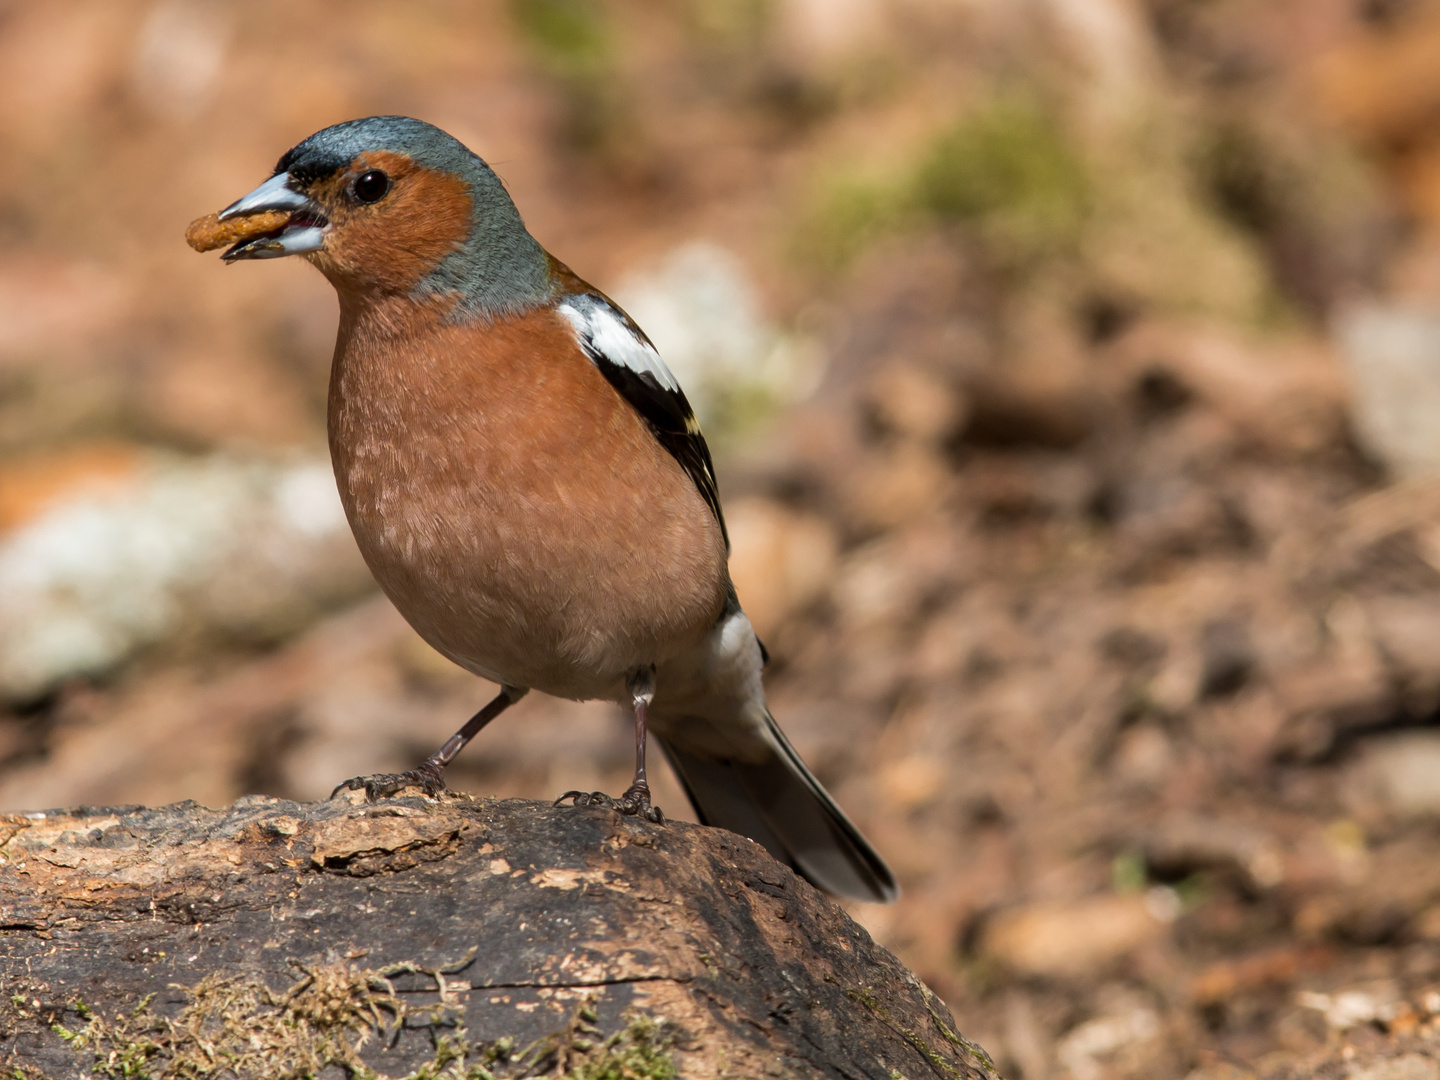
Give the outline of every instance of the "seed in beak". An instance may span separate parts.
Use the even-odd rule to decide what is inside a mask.
[[[290,221],[290,211],[272,210],[232,218],[222,222],[218,221],[217,214],[213,213],[192,222],[185,232],[186,241],[196,252],[204,252],[242,242],[263,234],[278,231]]]

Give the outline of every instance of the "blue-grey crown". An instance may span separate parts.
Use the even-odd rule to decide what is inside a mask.
[[[403,116],[376,116],[341,123],[315,133],[292,148],[277,162],[276,173],[286,172],[306,184],[343,170],[361,153],[382,150],[406,155],[422,167],[456,175],[468,183],[472,200],[472,232],[462,247],[450,255],[417,288],[418,293],[441,294],[458,293],[464,298],[456,315],[489,317],[524,310],[548,299],[550,288],[548,264],[543,250],[527,231],[516,207],[495,172],[477,155],[452,136],[429,123]]]
[[[311,135],[287,152],[276,165],[275,173],[286,172],[306,181],[330,175],[348,165],[357,155],[369,151],[385,150],[405,154],[421,165],[469,177],[473,171],[491,172],[486,163],[451,135],[426,122],[403,116],[375,116],[340,123]]]

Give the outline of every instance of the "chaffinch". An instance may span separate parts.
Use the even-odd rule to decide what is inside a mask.
[[[646,730],[658,738],[703,822],[749,836],[825,891],[871,901],[891,901],[898,894],[891,872],[810,772],[769,713],[760,678],[766,657],[728,579],[728,543],[711,457],[685,394],[644,333],[616,304],[550,256],[530,234],[496,173],[455,138],[419,120],[386,115],[342,123],[314,134],[282,156],[271,178],[198,228],[191,242],[202,249],[233,240],[225,261],[303,255],[329,279],[340,297],[340,318],[328,399],[329,444],[339,491],[359,548],[382,588],[417,632],[446,658],[502,687],[501,692],[414,772],[346,781],[375,797],[416,783],[432,794],[444,788],[442,770],[477,732],[532,688],[561,698],[613,700],[634,710],[636,746],[635,780],[620,799],[572,791],[562,798],[662,820],[651,803],[645,768]]]

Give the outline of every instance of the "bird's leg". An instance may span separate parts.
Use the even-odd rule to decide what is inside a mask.
[[[628,685],[635,715],[636,765],[632,783],[620,799],[620,808],[623,813],[634,813],[656,822],[663,821],[663,815],[659,809],[651,805],[651,795],[646,774],[646,755],[647,741],[646,718],[648,708],[654,697],[654,668],[645,668],[633,675]]]
[[[632,783],[618,801],[600,792],[589,793],[577,791],[568,792],[556,799],[556,806],[569,799],[577,806],[596,805],[609,807],[627,815],[635,815],[657,823],[664,823],[663,811],[651,804],[651,795],[646,774],[646,748],[647,742],[646,719],[648,708],[654,697],[654,667],[646,667],[632,674],[627,683],[635,715],[636,767]]]
[[[352,778],[340,784],[332,793],[332,798],[343,790],[365,790],[368,801],[395,794],[407,787],[419,787],[428,795],[435,795],[446,789],[442,770],[485,726],[526,694],[528,689],[505,686],[499,694],[478,712],[438,750],[413,770],[401,773]]]

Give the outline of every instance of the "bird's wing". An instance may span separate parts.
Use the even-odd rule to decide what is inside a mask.
[[[719,500],[711,455],[691,406],[678,382],[641,329],[619,306],[569,273],[565,284],[573,287],[561,299],[556,309],[573,326],[581,347],[617,392],[640,414],[663,447],[680,463],[697,487],[719,523],[728,553],[729,543]]]

